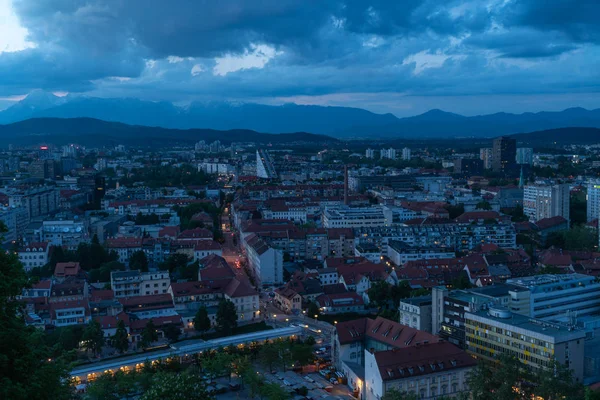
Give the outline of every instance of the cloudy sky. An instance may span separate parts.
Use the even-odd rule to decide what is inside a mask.
[[[0,109],[35,89],[107,97],[128,97],[184,103],[193,100],[229,100],[279,104],[287,102],[363,107],[376,112],[391,112],[399,116],[414,115],[435,107],[468,115],[501,111],[515,112],[563,109],[574,106],[600,108],[600,0],[201,0],[0,0]]]

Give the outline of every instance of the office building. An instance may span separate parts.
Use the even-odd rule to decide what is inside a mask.
[[[579,382],[583,381],[584,367],[584,344],[586,336],[585,332],[568,325],[552,323],[512,313],[507,308],[493,306],[487,310],[483,310],[473,313],[465,312],[466,341],[467,351],[478,358],[491,361],[504,354],[515,357],[533,370],[550,367],[552,359],[564,364],[572,370],[574,378]]]
[[[367,149],[365,154],[366,158],[373,159],[375,158],[375,150],[370,148]]]
[[[519,164],[533,165],[533,148],[517,148],[516,153],[516,163]]]
[[[600,179],[589,179],[587,182],[587,222],[600,218]]]
[[[411,149],[406,147],[402,149],[402,159],[405,161],[409,161],[411,158]]]
[[[508,137],[500,137],[493,140],[492,165],[494,172],[509,173],[516,171],[516,140]]]
[[[33,218],[47,215],[57,211],[60,205],[59,191],[53,188],[43,187],[34,189],[12,193],[9,193],[9,203],[10,207],[25,207],[28,213],[30,219]]]
[[[142,272],[139,270],[132,270],[130,271],[115,271],[111,272],[111,287],[114,292],[114,296],[119,298],[124,297],[145,296],[163,294],[167,293],[171,283],[168,271]]]
[[[396,159],[396,150],[392,148],[388,148],[390,149],[381,149],[380,152],[380,158],[383,159],[387,158],[388,159]]]
[[[351,228],[381,226],[391,226],[393,215],[392,210],[384,206],[360,207],[351,207],[343,206],[341,207],[326,207],[323,213],[322,221],[325,228]]]
[[[29,173],[32,178],[41,179],[51,179],[55,178],[56,174],[55,168],[55,164],[53,160],[36,160],[31,162],[28,169]]]
[[[454,161],[454,173],[462,175],[468,177],[478,175],[482,175],[484,168],[484,163],[482,160],[474,158],[463,158]]]
[[[432,247],[426,247],[412,246],[403,241],[395,240],[389,240],[387,247],[387,255],[394,264],[398,266],[402,266],[406,263],[410,261],[426,259],[434,259],[455,258],[455,253],[452,248]]]
[[[568,184],[557,184],[551,185],[535,184],[533,185],[528,185],[524,187],[524,193],[523,210],[525,215],[529,217],[530,221],[535,222],[545,218],[549,218],[557,216],[561,216],[567,220],[570,218],[569,208],[570,200],[570,189]]]
[[[277,177],[277,174],[270,156],[267,150],[259,149],[256,153],[256,159],[257,177],[262,178],[269,179],[273,179]]]
[[[483,165],[484,169],[491,169],[492,167],[493,152],[493,148],[481,148],[480,151],[480,158],[483,162]]]
[[[349,185],[349,189],[356,192],[377,187],[381,187],[384,186],[389,187],[395,190],[412,190],[416,183],[416,177],[409,175],[356,175],[350,174],[348,178]]]
[[[600,314],[600,283],[592,275],[576,274],[553,275],[549,274],[510,279],[505,283],[515,289],[510,302],[512,311],[539,319],[558,322],[572,323],[578,318]],[[512,305],[518,302],[519,306]]]

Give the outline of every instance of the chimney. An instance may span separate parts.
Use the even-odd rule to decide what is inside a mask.
[[[344,205],[348,205],[348,167],[346,164],[344,167]]]

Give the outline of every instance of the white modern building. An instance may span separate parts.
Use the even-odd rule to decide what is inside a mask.
[[[600,282],[593,276],[574,273],[576,274],[552,275],[548,274],[511,279],[507,279],[506,283],[522,289],[511,294],[511,310],[516,302],[520,303],[518,312],[534,318],[545,320],[571,323],[578,318],[600,313]]]
[[[570,216],[569,210],[570,198],[570,189],[568,184],[558,184],[550,185],[536,184],[525,186],[524,191],[523,211],[525,215],[529,217],[530,221],[535,222],[545,218],[549,218],[557,216],[561,216],[568,220]]]
[[[394,148],[391,148],[387,149],[381,149],[380,152],[380,158],[383,159],[385,158],[390,159],[396,159],[396,151]]]
[[[261,284],[279,284],[283,283],[283,251],[271,247],[261,238],[254,233],[244,239],[244,247],[248,258],[248,262],[250,267],[254,273],[255,277],[259,279]]]
[[[407,147],[406,147],[402,149],[402,160],[409,161],[411,158],[411,149]]]
[[[126,297],[143,296],[168,293],[170,285],[170,279],[168,271],[144,272],[137,270],[131,271],[115,271],[111,272],[111,286],[115,297]]]
[[[375,158],[375,150],[370,148],[367,149],[365,154],[366,158],[373,159]]]
[[[600,179],[589,179],[587,182],[587,221],[589,222],[595,219],[599,219],[600,215]]]
[[[326,207],[323,213],[323,227],[328,228],[357,228],[362,227],[391,226],[393,219],[393,213],[391,209],[384,206],[362,207],[351,207],[344,206],[340,207]]]
[[[516,163],[518,164],[522,164],[533,165],[533,148],[517,148],[516,153]]]
[[[483,160],[485,170],[486,169],[491,169],[492,167],[493,149],[491,148],[481,148],[480,151],[480,159]]]
[[[422,259],[439,259],[454,258],[456,254],[452,248],[432,247],[424,247],[412,246],[403,241],[393,240],[389,240],[387,248],[387,255],[394,264],[401,266],[407,262]]]

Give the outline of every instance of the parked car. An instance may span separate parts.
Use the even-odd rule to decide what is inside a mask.
[[[333,377],[329,379],[329,383],[330,381],[333,385],[337,385],[339,383],[336,378],[333,378]]]

